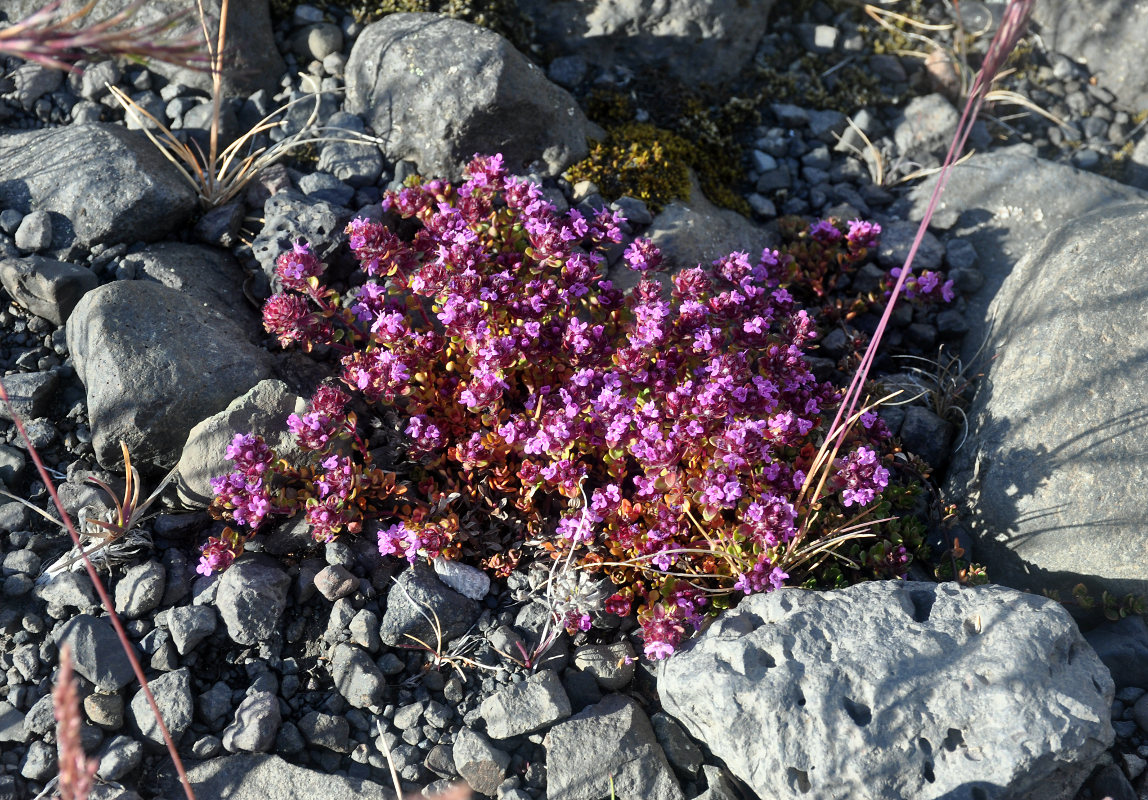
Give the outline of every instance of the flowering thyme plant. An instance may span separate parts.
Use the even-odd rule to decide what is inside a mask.
[[[408,558],[469,558],[502,575],[513,569],[527,549],[606,574],[618,589],[591,612],[638,613],[649,658],[665,657],[711,612],[739,596],[788,584],[837,585],[861,579],[902,575],[921,538],[918,527],[891,517],[892,504],[907,504],[913,491],[893,481],[889,431],[868,408],[850,419],[844,441],[831,450],[823,413],[838,401],[834,388],[815,379],[802,353],[816,335],[814,321],[786,288],[803,276],[821,286],[865,259],[881,230],[874,223],[821,220],[781,250],[733,254],[660,280],[661,253],[648,240],[633,240],[620,257],[642,276],[632,293],[623,294],[601,275],[605,248],[622,240],[624,219],[604,210],[588,218],[575,209],[559,216],[536,185],[506,174],[500,156],[474,158],[463,185],[416,181],[385,198],[384,207],[419,225],[405,238],[382,224],[356,218],[345,230],[367,281],[343,296],[321,284],[324,267],[303,243],[279,259],[276,271],[285,291],[267,300],[263,324],[282,344],[323,345],[341,356],[341,382],[373,406],[392,406],[403,412],[409,456],[418,461],[411,492],[372,464],[343,390],[323,386],[307,414],[287,422],[299,446],[313,455],[313,466],[298,470],[278,461],[258,437],[238,436],[228,452],[237,470],[215,481],[214,513],[252,531],[270,516],[304,512],[319,541],[377,520],[379,552]],[[205,546],[201,572],[227,566],[246,537],[230,528]],[[455,504],[511,523],[476,531],[460,523]]]

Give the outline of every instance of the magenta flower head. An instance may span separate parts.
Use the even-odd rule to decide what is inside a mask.
[[[845,237],[850,248],[855,250],[872,248],[877,245],[881,231],[881,226],[877,223],[854,219],[849,222],[849,230]]]
[[[276,273],[285,287],[289,289],[302,290],[306,288],[308,278],[316,277],[322,274],[325,268],[323,264],[312,252],[309,244],[301,240],[294,244],[292,251],[281,255],[276,262]]]
[[[309,307],[306,299],[298,295],[291,295],[279,293],[273,296],[265,302],[262,313],[264,329],[276,336],[281,346],[286,347],[293,341],[304,341],[310,332]]]
[[[810,227],[809,232],[811,237],[816,241],[823,244],[832,244],[838,242],[842,237],[842,233],[831,221],[822,219],[818,221]]]
[[[641,272],[653,271],[659,267],[663,258],[661,251],[654,244],[651,240],[637,237],[626,249],[623,255],[629,268]]]

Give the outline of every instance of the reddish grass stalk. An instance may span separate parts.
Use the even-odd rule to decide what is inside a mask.
[[[59,672],[53,694],[54,715],[57,722],[57,739],[59,755],[59,771],[58,788],[61,800],[86,800],[92,785],[92,780],[98,767],[98,760],[86,758],[81,743],[81,721],[77,691],[73,675],[70,647],[64,643],[59,652]]]
[[[69,71],[76,70],[74,63],[95,53],[111,57],[151,58],[199,70],[206,69],[205,59],[199,53],[201,46],[197,38],[189,36],[178,39],[163,39],[162,35],[186,15],[186,11],[169,15],[155,22],[126,29],[118,28],[146,4],[147,0],[136,0],[125,9],[109,18],[74,29],[72,25],[85,19],[99,1],[92,0],[76,12],[60,18],[58,12],[63,0],[55,0],[22,20],[0,31],[0,53],[11,55],[52,68]]]
[[[0,381],[0,398],[8,408],[10,415],[26,445],[39,474],[64,524],[76,547],[80,550],[86,570],[96,590],[151,708],[178,774],[186,796],[190,800],[196,800],[173,740],[163,720],[142,668],[124,628],[114,609],[114,605],[94,566],[83,549],[79,535],[59,498],[50,476],[29,437],[22,422],[12,406],[6,389]]]
[[[864,385],[897,300],[910,273],[911,267],[951,173],[951,168],[963,149],[983,103],[985,95],[997,74],[1025,32],[1035,0],[1010,0],[980,69],[977,74],[962,111],[958,125],[923,217],[877,328],[839,408],[830,431],[836,430],[843,419],[852,417],[862,396]],[[842,444],[848,427],[843,425],[837,437],[837,446]]]

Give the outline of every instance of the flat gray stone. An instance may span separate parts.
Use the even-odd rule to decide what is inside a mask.
[[[949,496],[961,499],[963,520],[976,537],[976,551],[994,581],[1035,591],[1059,590],[1066,599],[1083,579],[1098,597],[1102,588],[1116,595],[1148,593],[1148,580],[1143,567],[1148,534],[1148,511],[1142,494],[1146,479],[1144,399],[1148,378],[1148,339],[1143,322],[1148,318],[1148,203],[1140,202],[1110,206],[1066,223],[1020,261],[1001,286],[987,311],[992,328],[986,351],[992,356],[969,413],[969,436],[954,458],[948,481]]]
[[[192,507],[204,507],[211,502],[213,495],[210,484],[212,478],[230,473],[235,465],[224,455],[236,433],[254,433],[262,436],[279,457],[291,459],[300,454],[286,426],[286,419],[291,413],[305,414],[307,401],[290,391],[286,384],[276,379],[265,379],[232,401],[222,410],[197,423],[189,432],[180,456],[176,486],[181,501]]]
[[[116,692],[134,680],[134,674],[129,660],[108,618],[83,614],[72,618],[62,625],[55,639],[58,647],[67,644],[71,647],[73,666],[76,673],[91,681],[100,692]]]
[[[0,278],[5,288],[15,301],[35,315],[47,319],[57,325],[64,324],[82,297],[98,286],[98,278],[92,271],[84,267],[35,255],[24,258],[0,258]]]
[[[0,419],[11,420],[13,412],[22,420],[46,416],[58,379],[58,374],[54,372],[36,372],[34,373],[16,373],[4,376],[0,380],[8,396],[9,403],[0,403]]]
[[[80,126],[68,126],[0,136],[0,205],[28,213],[34,209],[49,212],[53,230],[52,251],[69,252],[76,242],[86,248],[98,244],[157,240],[189,220],[196,207],[195,193],[174,167],[143,134],[118,125],[98,123]]]
[[[521,683],[506,686],[484,700],[480,707],[480,714],[486,721],[488,735],[497,740],[542,730],[557,721],[570,716],[571,712],[570,702],[557,675],[549,670],[544,670],[529,677]]]
[[[205,798],[226,797],[241,785],[245,796],[256,797],[262,800],[296,800],[309,797],[331,800],[393,800],[394,794],[389,782],[385,784],[330,774],[325,771],[313,770],[288,762],[276,755],[238,754],[228,757],[211,759],[188,768],[188,777],[196,796]],[[177,779],[169,779],[165,784],[165,796],[174,797],[183,794]]]
[[[155,281],[182,293],[190,300],[226,313],[230,318],[239,323],[255,337],[261,337],[263,333],[259,316],[242,291],[246,274],[235,258],[225,250],[204,245],[178,242],[161,242],[126,254],[120,261],[134,269],[136,279]]]
[[[646,715],[633,700],[622,695],[611,695],[550,729],[544,740],[547,756],[547,800],[591,800],[611,796],[611,777],[614,796],[668,800],[681,800],[684,796]]]
[[[664,708],[759,796],[787,800],[814,797],[836,797],[863,800],[977,796],[987,800],[1070,800],[1115,738],[1109,717],[1114,688],[1110,675],[1064,608],[1051,600],[1001,587],[888,581],[864,583],[840,591],[816,592],[790,588],[748,597],[659,667],[658,692]]]

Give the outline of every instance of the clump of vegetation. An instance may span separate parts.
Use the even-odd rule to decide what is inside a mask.
[[[608,130],[605,141],[594,143],[590,156],[569,169],[567,176],[571,181],[592,180],[609,200],[625,195],[641,198],[655,214],[673,199],[688,199],[690,190],[689,169],[694,171],[703,192],[714,204],[749,215],[749,206],[737,190],[745,179],[741,158],[740,132],[758,121],[755,102],[733,97],[722,106],[707,106],[683,87],[680,91],[648,96],[640,87],[628,95],[616,90],[594,89],[583,102],[588,117]],[[637,122],[639,103],[650,122]]]
[[[606,140],[592,143],[590,155],[567,170],[566,176],[572,182],[587,180],[594,182],[605,197],[612,199],[627,195],[643,200],[654,214],[673,199],[688,199],[690,194],[689,167],[694,160],[694,149],[689,142],[672,132],[647,123],[626,123],[609,128]]]

